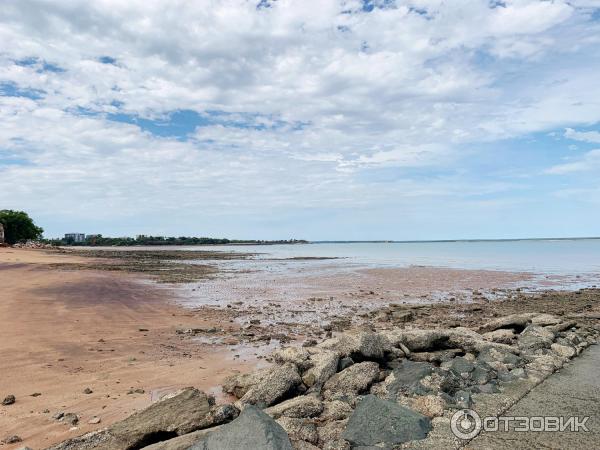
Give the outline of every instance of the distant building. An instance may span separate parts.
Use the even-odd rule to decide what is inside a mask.
[[[83,233],[66,233],[63,240],[76,243],[80,243],[85,242],[85,234]]]
[[[0,244],[3,244],[4,242],[5,237],[4,236],[4,227],[2,223],[0,223]]]

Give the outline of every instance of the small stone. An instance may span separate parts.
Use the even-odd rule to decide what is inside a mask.
[[[21,437],[17,435],[13,435],[8,437],[3,440],[2,439],[2,443],[7,444],[12,444],[22,442],[22,438]]]
[[[55,420],[59,420],[63,418],[65,414],[64,412],[58,412],[51,417]]]
[[[37,397],[42,395],[41,393],[37,392],[34,393],[29,396],[33,397]]]
[[[76,426],[77,425],[79,421],[79,417],[76,414],[72,413],[66,413],[62,418],[62,420],[72,425],[72,426]]]
[[[83,392],[85,394],[91,394],[94,392],[88,387],[84,389]]]
[[[97,424],[101,423],[101,419],[98,417],[94,417],[88,421],[88,424]]]
[[[15,396],[11,394],[12,395],[7,395],[2,402],[2,405],[5,406],[11,405],[15,403],[16,401],[16,400]]]

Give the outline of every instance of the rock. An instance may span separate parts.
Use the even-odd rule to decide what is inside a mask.
[[[346,333],[338,337],[327,340],[319,344],[318,347],[335,351],[342,357],[351,357],[354,361],[375,360],[383,360],[385,353],[391,350],[391,346],[386,337],[382,334],[371,332],[362,331],[357,333]]]
[[[138,448],[149,445],[159,440],[164,440],[217,424],[211,414],[208,398],[205,393],[193,388],[186,388],[165,397],[159,401],[119,422],[114,424],[106,429],[71,439],[51,448],[53,450],[87,449],[106,450],[113,450],[119,448]]]
[[[430,418],[442,416],[444,414],[444,410],[447,406],[446,400],[439,395],[427,395],[419,396],[421,395],[414,397],[405,397],[403,396],[398,398],[398,403],[426,416]]]
[[[400,395],[407,395],[418,394],[423,395],[427,393],[427,389],[419,382],[434,373],[434,368],[431,364],[422,362],[416,362],[405,360],[398,368],[394,369],[384,382],[388,399],[395,399]]]
[[[15,403],[16,402],[16,398],[14,395],[10,394],[11,395],[7,395],[2,402],[2,405],[5,406],[11,405]]]
[[[459,354],[463,353],[463,349],[445,349],[447,350],[442,350],[430,352],[417,352],[411,353],[410,358],[412,361],[423,362],[427,362],[440,363],[445,362],[451,360]]]
[[[242,412],[237,419],[228,424],[209,434],[199,442],[192,446],[189,450],[229,450],[233,449],[292,450],[292,446],[289,437],[281,426],[270,417],[259,409],[249,404]]]
[[[192,446],[210,434],[220,429],[224,425],[220,425],[208,429],[198,430],[194,432],[163,441],[151,445],[143,448],[142,450],[188,450]]]
[[[55,420],[59,420],[63,417],[65,413],[63,412],[57,412],[51,417]]]
[[[309,359],[311,355],[309,351],[305,348],[292,347],[288,347],[272,353],[273,360],[279,364],[292,363],[296,365],[300,371],[304,371],[311,367],[313,364]]]
[[[553,333],[557,333],[577,326],[577,322],[575,321],[566,321],[568,322],[563,322],[556,325],[545,327],[545,329]]]
[[[576,349],[570,346],[554,343],[552,344],[551,345],[551,350],[560,356],[566,358],[573,358],[577,353]]]
[[[328,379],[334,375],[337,370],[339,357],[336,352],[328,351],[321,351],[321,352],[311,355],[310,360],[312,367],[305,372],[302,377],[302,380],[307,387],[312,388],[313,391],[319,391]]]
[[[311,395],[306,395],[290,399],[264,410],[265,413],[276,419],[282,416],[294,418],[305,418],[318,416],[324,410],[323,402]]]
[[[73,426],[77,425],[79,421],[79,417],[74,413],[67,413],[60,419],[63,421]]]
[[[549,314],[539,314],[531,319],[531,323],[534,325],[543,326],[557,325],[563,321],[559,318],[553,315]]]
[[[414,313],[411,311],[392,311],[391,315],[392,319],[394,322],[398,322],[405,323],[414,320]]]
[[[555,334],[544,327],[533,325],[529,325],[518,337],[517,344],[522,351],[529,351],[529,352],[544,348],[549,348],[554,340]]]
[[[222,386],[224,392],[232,394],[238,398],[243,397],[248,390],[253,386],[262,382],[263,379],[269,374],[272,369],[270,367],[245,374],[236,374],[226,377]]]
[[[521,313],[502,317],[491,321],[479,327],[478,331],[482,333],[494,331],[500,329],[511,329],[520,331],[527,327],[535,316],[540,315],[537,313]]]
[[[9,436],[2,440],[1,442],[5,444],[13,444],[17,443],[22,442],[22,438],[20,436],[16,435],[11,435],[13,436]]]
[[[328,441],[323,443],[323,445],[322,449],[325,450],[350,450],[351,446],[349,442],[345,440],[341,439],[337,439],[337,440]]]
[[[372,395],[367,395],[358,405],[348,422],[342,437],[354,446],[390,446],[416,440],[424,439],[432,428],[429,419],[423,415],[390,401],[382,400]]]
[[[263,408],[272,405],[282,398],[291,394],[302,382],[302,380],[295,365],[290,363],[271,368],[261,382],[252,386],[237,403],[241,406],[249,404],[258,406]]]
[[[485,333],[482,335],[484,339],[493,342],[507,344],[512,344],[512,343],[516,336],[512,329],[500,329]]]
[[[129,395],[136,394],[144,394],[145,392],[145,390],[140,388],[133,389],[133,388],[129,390],[128,390],[127,394]]]
[[[349,357],[344,357],[339,360],[338,369],[338,371],[341,371],[349,367],[354,364],[354,361]]]
[[[517,351],[507,345],[487,341],[483,339],[482,335],[466,328],[459,327],[450,329],[416,330],[393,330],[384,334],[392,346],[397,346],[401,343],[412,352],[437,351],[439,350],[460,348],[467,352],[479,352],[487,348],[496,348],[508,351]]]
[[[101,423],[101,418],[97,417],[94,417],[88,421],[88,424],[97,424]]]
[[[456,357],[450,362],[449,370],[459,376],[464,376],[468,377],[471,372],[475,369],[475,365],[471,362],[461,357]]]
[[[94,392],[88,387],[84,389],[83,393],[86,394],[91,394]]]
[[[347,403],[339,400],[334,400],[329,402],[325,402],[324,405],[323,411],[320,416],[320,419],[324,421],[334,421],[346,419],[350,416],[353,410],[351,406]]]
[[[347,420],[339,420],[337,421],[332,421],[325,423],[325,425],[318,427],[319,442],[322,443],[332,442],[341,440],[342,433],[344,432],[347,422]]]
[[[472,405],[472,401],[470,392],[464,390],[460,390],[455,393],[455,394],[454,398],[456,406],[460,408],[468,408]]]
[[[494,348],[489,348],[481,352],[480,352],[476,359],[479,364],[483,364],[492,368],[499,369],[511,369],[523,364],[522,359],[512,353]]]
[[[366,391],[372,383],[378,379],[379,375],[379,367],[377,363],[373,362],[361,362],[353,365],[333,376],[325,383],[323,397],[329,400],[334,394],[343,393],[360,393]]]
[[[320,450],[320,448],[308,442],[304,441],[292,441],[292,446],[294,450]]]
[[[282,417],[276,421],[285,431],[292,442],[297,441],[305,441],[314,444],[318,443],[318,436],[317,429],[314,423],[310,422],[309,419]]]

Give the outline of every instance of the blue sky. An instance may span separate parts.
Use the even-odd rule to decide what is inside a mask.
[[[52,237],[68,232],[101,233],[107,235],[163,234],[266,239],[426,239],[599,236],[600,224],[600,0],[443,2],[439,0],[215,1],[208,6],[192,2],[102,1],[53,3],[39,0],[7,0],[0,12],[0,208],[26,209]]]

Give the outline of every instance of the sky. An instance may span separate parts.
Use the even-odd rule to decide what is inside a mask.
[[[600,0],[460,0],[206,0],[202,1],[100,0],[3,0],[0,10],[0,209],[26,210],[51,238],[69,232],[118,236],[143,234],[208,236],[247,239],[376,240],[600,236]]]

